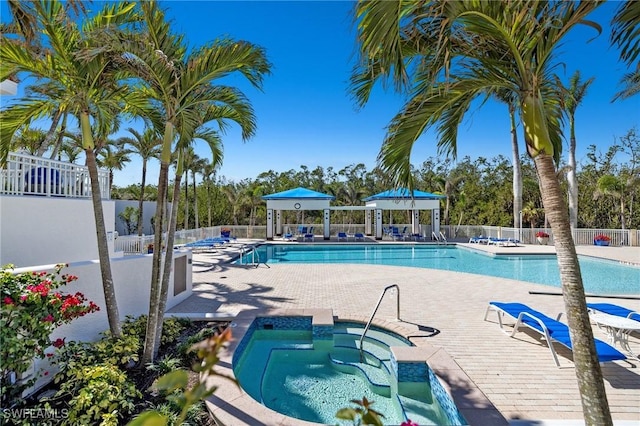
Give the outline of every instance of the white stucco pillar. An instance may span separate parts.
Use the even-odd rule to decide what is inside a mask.
[[[371,210],[366,209],[368,210],[365,210],[365,234],[370,236],[371,234],[372,236],[372,231]]]
[[[432,227],[432,231],[437,235],[439,235],[440,231],[440,208],[436,208],[432,210],[432,221],[431,219]]]
[[[324,240],[329,240],[330,238],[330,210],[328,209],[324,209],[324,213],[323,215],[324,221],[323,234]]]
[[[377,240],[381,240],[382,238],[382,210],[380,209],[376,209],[375,212],[375,239]]]
[[[282,236],[283,232],[282,231],[282,212],[281,210],[277,210],[275,213],[276,217],[276,235],[278,236]]]
[[[419,214],[419,210],[412,210],[412,233],[414,234],[418,234],[420,233]]]
[[[273,224],[274,209],[267,209],[266,216],[266,234],[267,240],[273,240],[274,233]]]

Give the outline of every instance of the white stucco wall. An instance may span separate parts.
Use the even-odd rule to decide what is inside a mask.
[[[68,263],[98,258],[95,224],[91,199],[82,199],[28,196],[0,196],[0,266],[10,263],[20,267],[45,264]],[[109,200],[102,200],[105,224],[108,235],[113,235],[115,221],[114,202]],[[110,251],[113,256],[113,241],[109,241]]]
[[[124,221],[118,216],[126,207],[131,206],[138,210],[138,201],[132,200],[115,200],[115,228],[119,235],[128,235]],[[152,235],[154,231],[151,226],[151,218],[155,216],[156,202],[152,201],[143,201],[143,234],[148,235]],[[137,227],[136,227],[132,234],[137,234]],[[172,204],[168,204],[169,209]]]
[[[68,293],[82,292],[89,300],[94,302],[100,307],[100,311],[75,319],[72,323],[61,326],[53,332],[51,339],[64,338],[68,341],[95,341],[100,338],[100,334],[109,328],[99,265],[97,261],[73,262],[61,272],[65,274],[78,275],[78,280],[60,288],[61,292]],[[141,255],[110,259],[120,319],[124,320],[127,315],[137,316],[148,313],[149,306],[150,283],[152,255]],[[186,290],[174,297],[174,284],[173,269],[168,293],[167,310],[183,301],[192,294],[192,267],[190,251],[175,251],[174,260],[187,257],[186,280]],[[33,267],[16,269],[15,272],[43,271],[53,272],[55,265],[44,265]],[[34,371],[46,370],[51,367],[46,360],[36,360]],[[36,385],[36,389],[46,383],[50,377],[41,376]]]

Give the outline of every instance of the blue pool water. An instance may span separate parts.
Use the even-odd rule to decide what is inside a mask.
[[[500,255],[494,256],[455,246],[410,245],[378,245],[364,244],[333,245],[329,244],[317,245],[294,244],[296,245],[264,244],[256,249],[261,262],[272,264],[277,263],[351,263],[402,266],[437,269],[471,273],[512,279],[557,287],[561,286],[557,260],[554,255]],[[635,295],[640,294],[640,267],[581,256],[579,260],[583,278],[586,293],[601,294]],[[244,259],[251,262],[251,255]]]
[[[257,318],[263,325],[252,325],[253,329],[246,334],[234,356],[233,367],[236,378],[245,391],[257,401],[274,410],[289,416],[308,421],[326,424],[342,424],[335,417],[338,410],[352,405],[351,400],[365,397],[374,403],[372,408],[384,414],[384,425],[398,425],[408,418],[421,425],[456,424],[466,424],[453,403],[431,371],[422,369],[408,380],[395,378],[404,376],[406,364],[394,363],[389,346],[406,346],[412,344],[400,336],[374,327],[368,331],[364,346],[364,359],[359,358],[358,341],[364,327],[361,323],[336,322],[329,336],[313,336],[310,320],[304,330],[300,328],[300,317],[282,317],[277,320],[274,330],[262,328],[269,318]],[[419,365],[427,367],[423,360]],[[403,372],[398,373],[400,364]]]

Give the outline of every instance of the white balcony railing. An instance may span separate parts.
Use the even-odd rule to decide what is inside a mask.
[[[0,172],[0,195],[32,195],[79,198],[91,198],[91,189],[89,171],[87,167],[25,154],[9,153],[7,162]],[[101,199],[110,199],[109,180],[109,171],[101,168],[98,172]]]

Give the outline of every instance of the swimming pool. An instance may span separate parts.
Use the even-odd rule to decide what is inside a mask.
[[[467,423],[433,372],[424,360],[406,360],[392,351],[391,346],[414,346],[400,335],[378,327],[372,327],[367,334],[364,344],[364,359],[359,358],[358,342],[364,328],[362,323],[337,321],[330,325],[315,325],[311,317],[299,316],[256,317],[233,355],[233,371],[240,385],[253,399],[274,410],[289,416],[308,421],[326,424],[340,424],[335,417],[338,410],[350,406],[350,400],[365,397],[374,403],[372,408],[384,414],[384,425],[397,425],[408,419],[422,425],[463,425]]]
[[[561,287],[557,258],[553,255],[489,255],[465,248],[454,246],[370,244],[321,244],[290,244],[265,244],[255,248],[260,261],[270,264],[283,263],[351,263],[417,267],[456,271],[513,279],[556,287]],[[640,267],[580,256],[579,260],[583,277],[584,288],[587,293],[602,294],[635,295],[640,294]],[[251,256],[246,256],[242,261],[251,262]]]

